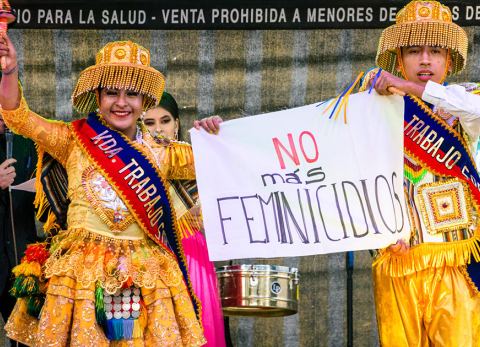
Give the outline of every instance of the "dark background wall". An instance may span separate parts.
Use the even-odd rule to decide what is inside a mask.
[[[308,104],[334,96],[351,82],[359,72],[373,66],[380,29],[310,30],[197,31],[193,30],[174,31],[124,30],[59,30],[12,29],[9,35],[17,46],[22,83],[27,100],[34,111],[49,118],[69,120],[80,116],[71,107],[70,96],[79,72],[94,63],[94,53],[108,41],[126,39],[138,42],[151,50],[153,65],[166,74],[166,89],[176,97],[181,109],[181,118],[184,135],[196,118],[216,114],[229,119]],[[344,254],[329,255],[265,260],[258,259],[240,260],[236,263],[272,264],[298,267],[300,271],[300,302],[298,314],[284,318],[232,318],[230,322],[233,342],[237,346],[346,346],[346,275]],[[368,252],[356,252],[355,257],[354,284],[354,346],[377,346],[377,337],[371,279],[371,260]],[[453,81],[474,81],[480,79],[480,28],[468,26],[467,30],[471,44],[467,70]]]

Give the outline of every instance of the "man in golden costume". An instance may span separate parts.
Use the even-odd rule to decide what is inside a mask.
[[[405,92],[404,160],[405,178],[405,194],[411,229],[410,238],[379,252],[373,266],[374,286],[379,334],[382,346],[480,346],[480,295],[477,288],[480,283],[479,271],[480,251],[479,243],[480,235],[478,217],[480,202],[478,173],[472,156],[475,152],[480,131],[480,97],[471,93],[478,86],[471,84],[445,86],[444,82],[447,76],[459,73],[465,66],[468,47],[467,36],[463,29],[453,23],[450,9],[436,1],[411,1],[397,14],[396,23],[382,31],[376,61],[381,70],[370,76],[378,93],[386,96],[396,89]]]

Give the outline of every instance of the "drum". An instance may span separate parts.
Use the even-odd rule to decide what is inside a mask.
[[[275,317],[291,315],[297,313],[299,293],[299,278],[297,269],[283,266],[267,265],[230,265],[217,268],[217,276],[219,281],[221,301],[224,314],[228,316],[248,316]]]

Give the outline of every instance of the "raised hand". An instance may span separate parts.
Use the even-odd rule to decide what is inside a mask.
[[[11,74],[18,69],[17,61],[17,57],[15,48],[13,44],[6,33],[0,33],[0,57],[5,57],[5,68],[2,72],[2,75],[7,75]]]
[[[9,38],[7,34],[3,34],[0,38],[0,57],[5,58],[6,68],[2,71],[2,75],[0,83],[0,104],[4,110],[9,110],[16,109],[20,102],[20,91],[18,85],[18,70],[16,50],[12,42]]]
[[[402,96],[406,94],[406,93],[421,97],[425,88],[425,86],[421,84],[406,80],[396,76],[386,71],[381,71],[381,72],[376,81],[374,87],[378,94],[383,95],[388,95],[397,94]]]

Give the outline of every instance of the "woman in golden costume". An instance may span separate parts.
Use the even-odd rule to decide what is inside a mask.
[[[48,247],[36,245],[27,251],[22,263],[14,271],[16,283],[11,292],[19,298],[6,327],[8,336],[28,345],[43,346],[199,346],[205,343],[200,320],[201,308],[192,291],[180,239],[181,228],[189,221],[175,218],[174,197],[169,195],[169,179],[194,179],[193,159],[190,147],[177,142],[167,146],[159,146],[138,121],[143,111],[157,104],[162,94],[164,83],[162,74],[150,66],[150,54],[146,49],[130,41],[110,42],[96,54],[96,64],[81,73],[72,97],[74,107],[81,112],[89,113],[87,118],[68,123],[46,120],[30,110],[18,85],[18,72],[15,48],[6,35],[0,43],[0,56],[5,57],[6,65],[0,85],[0,101],[5,122],[16,132],[32,139],[37,143],[40,157],[37,172],[37,202],[43,211],[48,204],[55,212],[57,203],[49,190],[55,191],[62,184],[51,185],[44,175],[47,158],[52,158],[66,170],[68,181],[65,187],[68,204],[65,227],[52,237]],[[50,214],[46,225],[62,224],[59,214]],[[47,199],[42,198],[42,181],[44,186]]]

